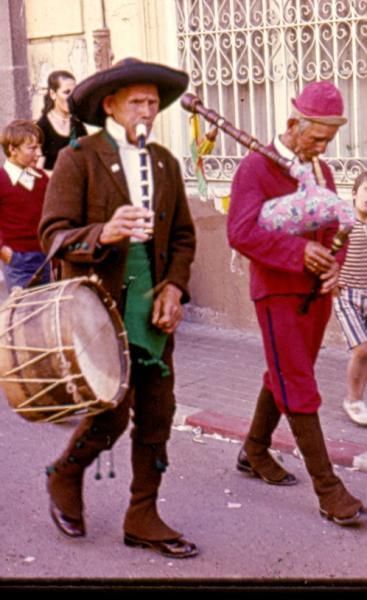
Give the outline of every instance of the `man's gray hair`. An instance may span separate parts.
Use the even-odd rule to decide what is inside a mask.
[[[293,119],[298,121],[300,130],[301,133],[313,124],[313,121],[308,119],[304,117],[299,117],[299,112],[294,110],[293,112],[292,110],[289,116],[289,119]]]

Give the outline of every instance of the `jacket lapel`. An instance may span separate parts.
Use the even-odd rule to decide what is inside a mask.
[[[154,191],[153,200],[153,207],[156,212],[161,211],[165,204],[166,170],[166,166],[160,155],[158,147],[154,144],[151,144],[149,149],[151,157],[153,178]]]
[[[112,138],[103,130],[98,139],[98,143],[95,148],[99,159],[108,175],[119,193],[115,195],[111,198],[110,210],[114,210],[122,204],[130,204],[131,202],[126,179],[121,162],[117,146]],[[165,205],[166,171],[166,166],[157,146],[154,143],[149,145],[149,151],[151,158],[154,190],[153,201],[153,208],[156,212],[162,210]]]
[[[131,204],[130,200],[128,188],[124,172],[122,167],[118,150],[114,141],[104,130],[98,139],[98,143],[96,146],[97,155],[110,179],[120,194],[113,194],[110,208],[113,210],[122,204]]]

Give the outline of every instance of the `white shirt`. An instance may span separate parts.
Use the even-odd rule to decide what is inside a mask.
[[[3,166],[4,169],[8,174],[12,184],[14,186],[18,183],[22,186],[29,191],[32,191],[34,187],[36,178],[41,178],[41,174],[37,173],[35,170],[30,167],[23,169],[17,165],[8,160],[6,160]]]
[[[142,202],[141,182],[140,167],[139,148],[129,143],[126,136],[126,131],[124,127],[119,124],[111,117],[107,117],[105,127],[110,136],[115,140],[118,146],[120,158],[124,169],[131,201],[134,206],[142,207]],[[148,152],[147,156],[149,201],[152,202],[153,186],[152,169],[150,156]],[[119,165],[112,165],[112,170],[118,171]],[[146,144],[152,141],[152,136],[149,134]]]
[[[292,161],[296,158],[296,154],[282,143],[280,139],[280,136],[276,136],[274,139],[273,144],[278,153],[284,158],[288,159],[288,160]]]

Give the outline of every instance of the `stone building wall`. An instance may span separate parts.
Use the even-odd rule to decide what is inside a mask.
[[[71,71],[79,81],[112,61],[131,56],[178,66],[174,0],[61,0],[0,0],[0,12],[2,19],[0,42],[0,65],[2,110],[0,114],[0,127],[15,117],[37,118],[40,114],[48,75],[52,70],[63,69]],[[248,294],[248,265],[245,259],[236,260],[235,268],[231,270],[232,255],[226,240],[226,217],[215,210],[210,203],[203,203],[193,194],[190,202],[196,225],[198,241],[198,253],[193,267],[191,284],[192,302],[185,310],[188,319],[230,327],[258,331],[254,310]],[[163,141],[180,159],[187,130],[181,117],[182,113],[178,102],[159,116],[155,132],[158,141]],[[332,320],[327,332],[327,343],[339,345],[343,344],[336,322]]]

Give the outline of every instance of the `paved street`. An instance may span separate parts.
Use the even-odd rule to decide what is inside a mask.
[[[243,439],[249,424],[258,392],[261,385],[264,361],[260,337],[217,327],[185,322],[181,326],[177,336],[176,357],[178,367],[177,372],[177,402],[181,405],[185,423],[198,427],[209,434],[214,432],[237,439]],[[346,389],[345,382],[348,353],[340,348],[322,347],[317,364],[316,371],[323,402],[320,414],[329,449],[333,462],[346,466],[356,465],[367,471],[367,428],[354,424],[344,412],[342,402]],[[284,418],[274,438],[274,448],[291,452],[294,448],[294,441],[286,422]]]
[[[85,485],[85,494],[88,536],[82,540],[69,540],[59,534],[49,518],[45,485],[44,466],[59,453],[71,431],[71,424],[51,425],[29,423],[11,412],[4,398],[0,405],[0,444],[2,459],[0,563],[0,585],[55,585],[92,583],[104,587],[166,584],[172,587],[191,584],[251,586],[304,585],[339,582],[349,586],[364,585],[367,580],[367,559],[364,550],[367,526],[351,529],[343,529],[321,519],[308,476],[301,461],[290,454],[283,453],[285,464],[299,477],[299,485],[289,488],[278,488],[241,475],[233,468],[240,443],[234,439],[239,431],[225,438],[203,435],[214,411],[219,429],[221,419],[229,427],[238,421],[245,431],[250,417],[263,366],[260,342],[257,337],[184,322],[177,337],[177,392],[178,408],[170,448],[171,466],[164,480],[159,506],[164,518],[200,546],[201,556],[184,561],[171,561],[149,552],[125,547],[122,542],[121,523],[127,505],[130,476],[128,435],[118,442],[114,452],[118,478],[112,480],[107,478],[109,453],[102,453],[103,480],[94,481],[95,466],[88,470]],[[334,452],[341,448],[367,449],[366,430],[350,423],[341,408],[346,357],[341,350],[323,349],[318,367],[320,386],[325,397],[322,419]],[[336,469],[354,492],[367,501],[367,474],[337,465]],[[285,423],[279,438],[283,444],[290,436]],[[196,419],[201,418],[202,428],[188,426],[188,419]]]

